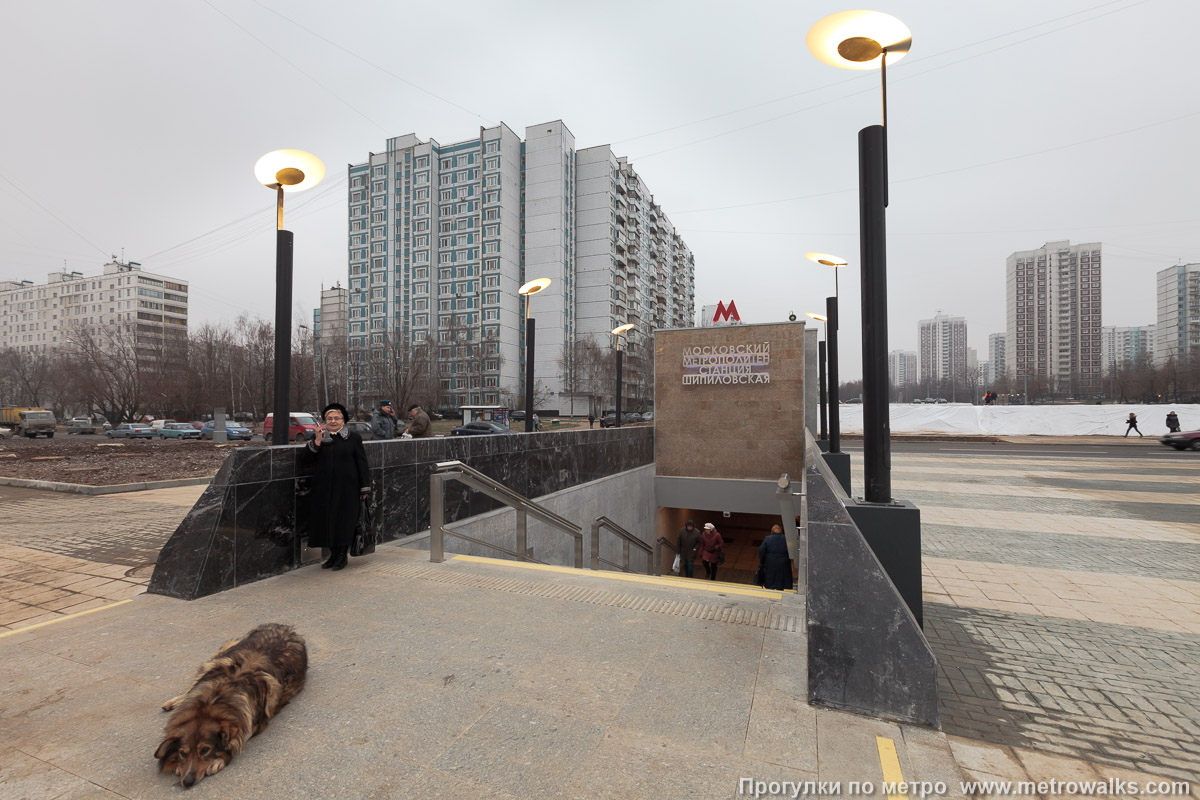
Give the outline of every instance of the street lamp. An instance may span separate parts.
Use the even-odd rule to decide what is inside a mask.
[[[525,425],[526,432],[533,432],[534,396],[534,363],[535,341],[535,319],[529,316],[529,307],[531,300],[531,296],[547,288],[552,282],[550,278],[537,278],[526,283],[518,289],[518,294],[525,297],[526,358]]]
[[[255,176],[263,185],[276,190],[277,198],[275,353],[273,445],[287,444],[289,431],[290,349],[293,255],[293,233],[283,229],[284,193],[301,191],[311,188],[321,181],[325,173],[324,165],[318,158],[304,151],[288,149],[274,151],[261,157],[255,165]]]
[[[846,69],[881,69],[882,124],[869,126],[859,131],[859,174],[861,281],[863,346],[863,393],[865,498],[868,503],[891,503],[890,462],[890,434],[887,361],[886,237],[887,167],[886,123],[887,119],[886,66],[890,54],[893,63],[910,51],[912,36],[908,28],[893,16],[874,11],[854,10],[833,14],[819,21],[809,31],[806,39],[809,50],[823,63]]]
[[[825,340],[818,343],[818,378],[819,400],[819,438],[828,445],[827,408],[828,401],[826,389],[827,383],[826,372],[827,354],[828,324],[825,328]],[[806,312],[806,316],[823,323],[827,323],[827,316],[813,312]]]
[[[614,335],[616,342],[616,385],[615,408],[615,427],[621,427],[622,403],[622,352],[620,347],[621,335],[636,327],[633,323],[626,323],[615,328],[610,332]]]
[[[846,260],[834,255],[823,253],[812,252],[804,254],[806,258],[813,262],[834,268],[835,280],[835,297],[839,297],[838,272],[838,268],[844,267],[849,264]]]
[[[838,339],[840,290],[838,277],[840,268],[847,266],[849,262],[842,257],[826,253],[810,252],[804,256],[813,262],[834,268],[835,279],[835,297],[826,298],[826,342],[828,365],[829,453],[840,453],[840,384]]]

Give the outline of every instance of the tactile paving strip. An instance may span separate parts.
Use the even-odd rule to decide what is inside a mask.
[[[525,595],[580,602],[632,610],[666,614],[722,623],[797,633],[801,631],[800,617],[780,613],[776,610],[753,610],[686,600],[672,600],[637,594],[609,591],[595,588],[525,581],[508,578],[474,574],[445,568],[445,565],[406,564],[380,566],[372,571],[391,576],[419,579]]]

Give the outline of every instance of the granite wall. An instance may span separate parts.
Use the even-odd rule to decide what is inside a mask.
[[[309,473],[300,459],[302,446],[244,447],[235,449],[160,553],[148,591],[186,599],[208,595],[294,569],[320,556],[305,547]],[[380,541],[394,540],[429,528],[429,477],[436,462],[460,460],[526,497],[534,498],[653,463],[654,428],[648,425],[618,428],[487,436],[447,437],[365,443],[372,480],[372,503]],[[498,503],[455,482],[446,486],[446,521],[458,520],[498,508]]]

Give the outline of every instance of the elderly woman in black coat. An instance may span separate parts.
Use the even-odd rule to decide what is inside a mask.
[[[368,464],[361,436],[346,427],[348,413],[344,406],[332,402],[322,412],[324,424],[315,438],[306,444],[305,461],[315,464],[310,498],[309,547],[329,547],[331,554],[321,567],[339,571],[346,566],[348,552],[360,514],[360,500],[368,497],[370,485]]]
[[[765,537],[759,548],[759,560],[764,572],[763,588],[780,590],[787,589],[792,589],[794,585],[791,562],[788,551],[787,542],[780,525],[774,525],[771,530],[771,534]]]

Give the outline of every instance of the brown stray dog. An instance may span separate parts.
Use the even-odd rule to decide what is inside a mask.
[[[224,768],[241,750],[248,739],[264,730],[273,716],[303,689],[307,668],[307,652],[304,640],[290,626],[272,623],[259,626],[240,639],[227,642],[211,660],[200,667],[196,681],[189,691],[164,703],[163,711],[174,711],[167,724],[164,739],[155,752],[161,772],[177,774],[183,787],[189,787]]]

